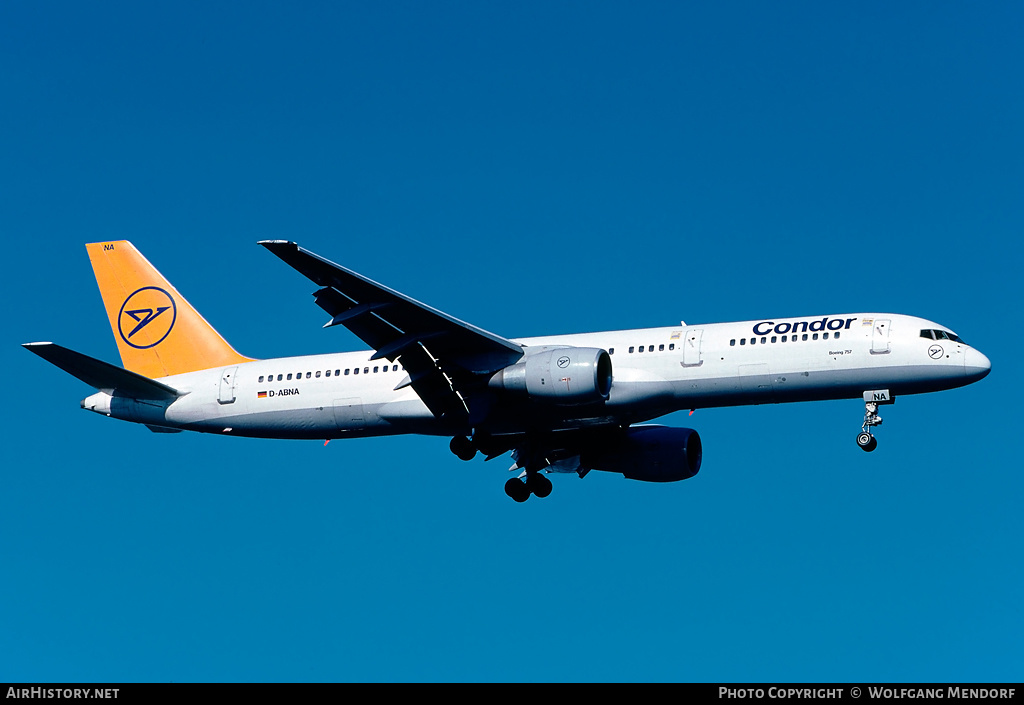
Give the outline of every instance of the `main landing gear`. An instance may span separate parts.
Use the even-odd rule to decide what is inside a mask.
[[[508,496],[517,502],[525,502],[532,494],[540,498],[546,498],[552,491],[552,483],[548,478],[538,472],[528,472],[524,480],[517,477],[510,478],[505,484],[505,491]]]
[[[553,488],[551,481],[541,472],[550,465],[547,458],[539,455],[529,462],[520,462],[521,452],[517,451],[514,455],[516,462],[510,470],[522,469],[525,465],[525,471],[518,476],[510,478],[505,484],[505,493],[516,502],[524,502],[532,495],[542,498],[549,496]],[[491,447],[486,438],[476,438],[476,442],[465,436],[454,436],[450,442],[450,451],[463,461],[473,460],[478,451],[477,442],[483,444],[479,450],[489,459],[497,456],[501,449]]]
[[[871,432],[872,427],[881,425],[883,420],[877,413],[879,404],[893,404],[896,398],[886,390],[873,390],[864,392],[863,397],[865,405],[865,415],[861,432],[857,437],[857,445],[866,452],[872,452],[877,446],[877,440]]]
[[[507,495],[515,501],[519,503],[525,502],[531,495],[544,499],[552,493],[552,483],[546,476],[546,472],[551,472],[554,468],[552,462],[552,454],[546,445],[526,443],[514,449],[512,456],[515,462],[508,471],[521,471],[518,475],[506,481],[504,488]]]

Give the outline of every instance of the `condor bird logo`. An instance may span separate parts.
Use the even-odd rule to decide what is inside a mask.
[[[170,332],[176,320],[176,305],[170,294],[162,289],[150,286],[141,288],[132,293],[122,305],[118,319],[119,334],[124,342],[137,349],[147,349],[155,346],[164,340]]]

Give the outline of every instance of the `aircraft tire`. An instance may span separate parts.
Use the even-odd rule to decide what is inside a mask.
[[[877,440],[871,433],[863,432],[857,435],[857,443],[859,447],[866,452],[872,452],[877,446]]]
[[[552,488],[552,483],[548,478],[538,473],[537,473],[528,478],[527,485],[528,489],[539,498],[544,498],[550,495]]]
[[[517,478],[510,478],[505,484],[505,493],[516,502],[521,503],[526,501],[529,497],[531,493],[526,484]]]
[[[476,454],[476,450],[471,441],[467,438],[463,436],[454,436],[450,443],[450,451],[463,461],[472,460]]]

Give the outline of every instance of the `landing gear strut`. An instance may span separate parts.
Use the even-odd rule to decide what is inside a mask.
[[[872,427],[881,425],[883,420],[878,414],[878,405],[894,403],[895,397],[886,390],[873,390],[864,392],[863,397],[865,405],[865,415],[861,432],[857,437],[857,445],[866,452],[872,452],[877,446],[877,440],[871,432]]]

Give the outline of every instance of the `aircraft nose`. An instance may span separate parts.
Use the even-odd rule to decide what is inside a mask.
[[[991,364],[989,359],[985,355],[973,348],[968,348],[965,353],[964,360],[965,375],[973,381],[979,380],[988,375],[991,369]]]

